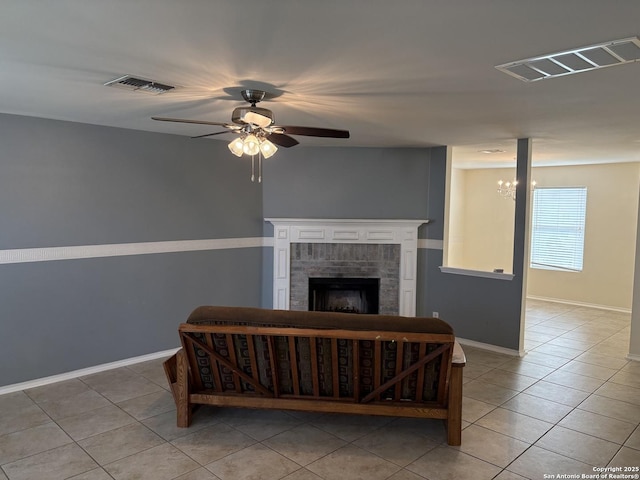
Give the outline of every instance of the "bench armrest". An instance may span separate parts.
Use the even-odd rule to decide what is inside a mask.
[[[466,363],[466,357],[462,348],[458,341],[455,341],[454,346],[452,358],[452,364],[455,364],[459,366],[464,366]]]

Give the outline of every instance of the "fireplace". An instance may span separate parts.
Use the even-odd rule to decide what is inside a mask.
[[[274,225],[273,244],[273,308],[288,310],[310,310],[309,278],[362,278],[379,280],[378,313],[386,315],[416,316],[416,298],[418,227],[430,221],[424,220],[333,219],[308,219],[266,218]]]
[[[309,310],[335,312],[363,314],[379,314],[379,300],[380,278],[309,278]]]
[[[378,298],[379,313],[387,315],[399,315],[399,289],[401,249],[399,245],[387,244],[310,243],[293,243],[290,247],[290,285],[289,304],[291,310],[311,310],[310,299],[310,278],[335,278],[344,279],[349,278],[374,279],[379,283]]]

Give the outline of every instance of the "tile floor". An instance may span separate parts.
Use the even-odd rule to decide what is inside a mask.
[[[640,463],[640,364],[625,360],[629,335],[629,315],[529,300],[527,308],[526,343],[530,353],[521,359],[468,347],[463,406],[464,429],[462,447],[447,447],[443,425],[439,421],[376,417],[204,408],[197,412],[191,429],[176,429],[174,408],[159,360],[37,388],[0,396],[0,480],[105,480],[109,479],[196,480],[284,479],[289,480],[353,480],[543,479],[545,474],[594,474],[594,467],[617,466],[638,467]]]

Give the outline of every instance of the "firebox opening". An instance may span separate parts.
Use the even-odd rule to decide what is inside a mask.
[[[309,311],[323,311],[365,314],[379,314],[379,300],[380,278],[309,278]]]

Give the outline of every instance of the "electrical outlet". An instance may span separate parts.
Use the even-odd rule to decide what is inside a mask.
[[[439,312],[435,311],[432,312],[432,317],[435,318],[439,318]]]

